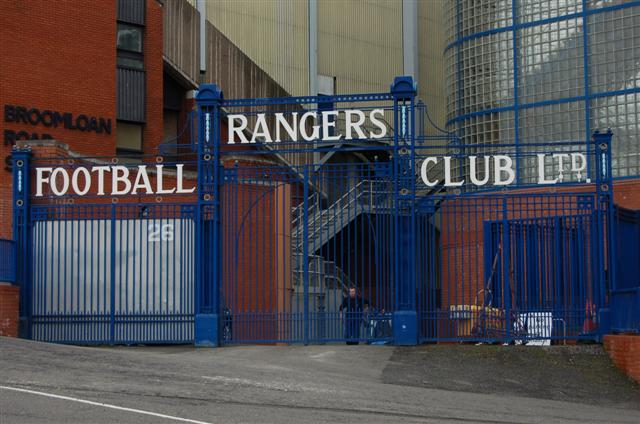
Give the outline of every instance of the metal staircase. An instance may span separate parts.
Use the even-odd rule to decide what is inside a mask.
[[[360,215],[364,213],[373,213],[390,210],[391,205],[389,204],[391,191],[388,182],[369,180],[363,180],[353,186],[334,203],[324,210],[319,207],[319,200],[317,195],[311,196],[307,204],[307,251],[309,255],[315,254],[331,239]],[[295,252],[303,252],[304,242],[304,202],[293,209],[293,216],[292,245]]]

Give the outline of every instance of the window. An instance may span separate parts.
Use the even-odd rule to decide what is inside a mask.
[[[116,145],[118,153],[142,153],[142,125],[125,122],[121,121],[117,121],[117,136]]]
[[[128,24],[118,23],[117,28],[117,48],[118,52],[117,63],[118,67],[131,68],[141,70],[143,69],[143,28]]]
[[[143,32],[142,28],[126,24],[118,23],[117,30],[117,49],[127,51],[138,53],[142,53],[143,48],[142,44],[143,36]]]

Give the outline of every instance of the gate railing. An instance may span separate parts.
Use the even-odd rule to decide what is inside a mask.
[[[13,240],[4,239],[0,239],[0,282],[4,282],[15,283],[16,272],[15,249],[15,244]]]
[[[291,223],[293,228],[295,228],[299,225],[303,218],[304,214],[304,202],[301,202],[300,204],[292,208],[292,219]],[[309,198],[308,203],[307,210],[311,212],[315,215],[320,210],[319,197],[319,192],[314,192]]]

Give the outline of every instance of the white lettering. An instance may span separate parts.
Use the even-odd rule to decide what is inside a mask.
[[[578,181],[582,180],[582,174],[586,169],[587,163],[585,154],[580,153],[571,153],[571,171],[577,174]],[[578,162],[580,162],[580,166],[578,166]]]
[[[483,172],[484,176],[484,179],[480,180],[477,177],[477,164],[476,162],[478,157],[474,156],[469,156],[470,172],[470,179],[472,183],[477,186],[481,186],[486,185],[488,181],[490,176],[490,156],[484,156],[484,168]]]
[[[301,116],[300,121],[300,136],[307,141],[311,141],[316,139],[319,137],[320,125],[312,125],[313,131],[310,136],[307,132],[307,127],[306,122],[311,116],[315,121],[317,118],[317,112],[306,112]]]
[[[253,132],[252,137],[250,142],[255,143],[258,137],[264,137],[264,142],[273,142],[267,125],[266,118],[265,114],[258,114],[256,119],[256,123],[255,128]]]
[[[153,190],[146,170],[146,165],[139,165],[138,170],[131,194],[137,194],[137,189],[144,189],[146,192],[146,194],[153,194]]]
[[[156,165],[157,174],[156,181],[156,194],[171,194],[175,192],[176,188],[170,189],[164,189],[163,186],[163,165]]]
[[[352,132],[354,129],[357,134],[358,138],[365,139],[366,137],[361,127],[365,121],[365,116],[363,111],[357,110],[345,110],[345,122],[346,134],[345,139],[349,140],[353,139]],[[357,116],[357,121],[355,122],[352,121],[352,116]]]
[[[568,158],[571,156],[568,154],[553,154],[552,158],[558,158],[558,163],[559,173],[558,180],[561,181],[564,179],[564,169],[563,160],[564,158]]]
[[[437,158],[433,157],[427,157],[423,162],[421,166],[421,177],[423,181],[427,186],[431,187],[435,186],[438,182],[438,179],[434,182],[429,181],[427,173],[427,168],[429,163],[434,163],[434,166],[437,162]]]
[[[53,170],[50,176],[50,187],[53,194],[57,196],[61,196],[65,194],[68,190],[69,186],[69,176],[64,168],[57,168]],[[63,183],[62,190],[58,190],[57,178],[58,174],[62,174]]]
[[[103,195],[105,194],[104,189],[104,173],[110,170],[110,166],[95,166],[91,168],[91,172],[98,171],[98,189],[97,194],[99,195]]]
[[[228,115],[228,144],[235,144],[235,136],[237,133],[239,140],[240,138],[241,143],[249,143],[249,142],[243,132],[246,128],[248,123],[246,116],[239,114]],[[235,123],[236,119],[240,121],[240,126],[237,127]]]
[[[284,128],[286,132],[291,140],[297,140],[297,112],[294,112],[291,114],[292,118],[292,125],[289,124],[283,113],[276,113],[276,135],[275,142],[282,142],[281,133],[281,128]]]
[[[43,196],[43,189],[42,185],[45,183],[49,183],[49,178],[45,178],[43,175],[45,171],[46,172],[51,173],[54,169],[50,167],[43,167],[41,168],[36,168],[36,197],[40,197]]]
[[[342,139],[342,134],[334,135],[330,135],[330,129],[335,129],[336,124],[336,120],[339,112],[337,111],[327,111],[322,113],[322,125],[323,139],[329,141],[336,141]]]
[[[514,181],[515,177],[515,173],[513,169],[513,163],[512,159],[508,156],[504,155],[495,155],[494,158],[494,185],[498,186],[503,185],[509,185]],[[506,172],[508,174],[508,178],[505,180],[501,180],[502,172]]]
[[[555,179],[546,179],[545,172],[545,159],[546,155],[544,154],[537,154],[538,166],[538,184],[554,184],[559,180]]]
[[[85,167],[76,168],[72,175],[72,179],[71,181],[73,189],[77,195],[84,195],[89,192],[91,185],[91,177],[89,172]],[[80,190],[79,186],[78,177],[81,172],[84,176],[84,189]]]
[[[453,187],[462,186],[464,183],[464,178],[462,181],[454,182],[451,181],[451,159],[453,159],[449,156],[445,156],[447,157],[444,157],[444,165],[445,181],[444,185],[448,187]]]
[[[376,118],[376,115],[380,115],[384,119],[384,109],[373,109],[369,117],[372,124],[377,127],[381,131],[377,134],[370,132],[369,134],[370,138],[374,139],[378,139],[386,137],[386,131],[387,127],[383,121]]]
[[[131,183],[128,178],[129,178],[129,169],[125,166],[118,165],[120,166],[113,166],[111,170],[112,172],[112,188],[111,195],[123,195],[128,193],[131,189]],[[121,190],[118,189],[118,183],[123,183],[125,188]]]
[[[194,186],[193,188],[189,189],[184,189],[183,186],[183,169],[184,165],[182,164],[178,164],[176,165],[177,181],[176,185],[177,183],[176,193],[179,194],[187,194],[192,193],[194,192],[196,187]]]

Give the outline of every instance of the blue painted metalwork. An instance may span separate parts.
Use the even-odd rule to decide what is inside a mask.
[[[16,265],[15,242],[12,240],[4,239],[0,239],[0,282],[16,283]]]
[[[458,38],[445,47],[445,52],[454,47],[469,41],[491,35],[511,31],[515,28],[517,30],[564,21],[565,20],[574,19],[583,16],[585,10],[587,16],[595,15],[640,6],[640,1],[636,0],[631,0],[616,5],[608,6],[592,9],[583,9],[583,12],[570,13],[556,16],[544,19],[535,20],[530,22],[525,22],[514,25],[510,25],[470,34],[466,36]]]
[[[13,186],[13,232],[16,252],[15,259],[15,278],[16,282],[30,281],[31,275],[31,270],[28,253],[31,245],[31,227],[29,223],[29,216],[30,198],[29,194],[30,180],[30,150],[14,149],[12,154]],[[19,334],[24,337],[30,337],[30,322],[31,306],[28,300],[32,295],[30,285],[25,284],[21,286]]]
[[[221,135],[220,124],[220,108],[223,98],[222,93],[216,85],[208,85],[200,88],[196,97],[199,116],[199,126],[197,183],[198,203],[196,219],[196,250],[200,253],[196,255],[195,345],[213,347],[219,344],[221,323],[220,318],[219,295],[221,275],[220,260],[221,241],[220,234],[220,187],[221,183],[220,140]]]
[[[621,208],[615,208],[615,217],[617,252],[616,256],[617,274],[611,289],[610,323],[612,332],[631,332],[640,333],[640,261],[637,260],[640,256],[640,211],[634,211]]]
[[[454,133],[435,134],[423,127],[430,122],[425,105],[415,102],[416,89],[410,77],[396,77],[389,93],[268,99],[225,100],[218,86],[203,84],[197,96],[197,139],[163,144],[160,153],[177,151],[178,155],[143,156],[142,164],[168,167],[183,164],[196,191],[191,195],[107,197],[107,203],[94,192],[84,196],[33,196],[27,178],[39,167],[61,166],[68,170],[105,159],[30,157],[30,151],[14,150],[14,230],[18,261],[16,279],[25,292],[20,312],[32,339],[81,344],[192,343],[202,347],[242,343],[297,343],[362,342],[406,345],[435,341],[497,341],[518,343],[573,339],[596,339],[602,330],[597,311],[607,309],[608,282],[616,272],[613,262],[616,240],[609,227],[613,221],[610,144],[612,133],[595,133],[592,139],[529,144],[524,152],[518,142],[495,145],[522,162],[536,160],[536,154],[579,152],[591,158],[583,179],[570,178],[549,190],[526,180],[513,185],[514,191],[497,187],[425,185],[419,172],[426,157],[450,155],[458,178],[470,178],[465,160],[477,153],[477,145],[466,144]],[[353,110],[382,109],[387,136],[374,138],[367,126],[351,140],[331,140],[347,128],[341,119],[318,120],[314,130],[310,122],[301,130],[318,133],[310,139],[228,143],[225,117],[242,114],[252,126],[264,112],[264,122],[272,130],[278,112],[285,115],[325,112],[346,113]],[[441,165],[428,168],[433,177],[442,179]],[[332,153],[320,163],[313,159],[316,153]]]
[[[640,1],[634,0],[601,7],[591,5],[585,0],[579,0],[574,3],[582,6],[582,10],[541,19],[537,18],[520,22],[518,15],[520,4],[517,0],[511,0],[509,17],[511,22],[503,26],[469,34],[463,33],[461,20],[466,13],[474,13],[463,9],[458,0],[455,7],[456,20],[455,39],[445,47],[445,54],[455,47],[456,61],[454,67],[458,93],[455,116],[447,120],[446,127],[455,128],[457,133],[461,138],[465,137],[463,130],[465,122],[471,118],[485,116],[503,112],[514,112],[514,136],[517,149],[522,147],[520,131],[522,127],[521,110],[577,102],[582,102],[584,106],[584,129],[587,139],[593,130],[591,107],[594,99],[640,93],[640,88],[628,83],[623,89],[599,91],[591,87],[590,68],[593,65],[590,60],[590,54],[595,55],[596,47],[591,48],[589,37],[589,18],[606,15],[618,11],[640,7]],[[537,27],[541,33],[545,32],[551,24],[567,22],[577,18],[581,23],[581,34],[583,61],[583,82],[584,93],[580,95],[539,101],[522,101],[520,90],[519,62],[537,60],[526,57],[518,37],[522,30]],[[484,39],[489,41],[492,35],[510,33],[512,37],[510,52],[513,57],[513,79],[511,87],[513,91],[513,99],[506,100],[498,98],[492,100],[492,104],[478,110],[473,110],[473,105],[463,105],[463,66],[466,61],[462,53],[464,47],[471,50]],[[516,178],[520,180],[520,166],[516,166],[517,171]],[[465,106],[471,106],[472,112],[464,112]],[[623,173],[615,179],[629,178]],[[550,5],[549,15],[554,13]],[[505,116],[502,121],[509,121]],[[506,106],[498,105],[507,102]],[[482,92],[482,86],[477,89]],[[470,10],[472,6],[466,5]],[[496,20],[496,25],[501,24]]]

